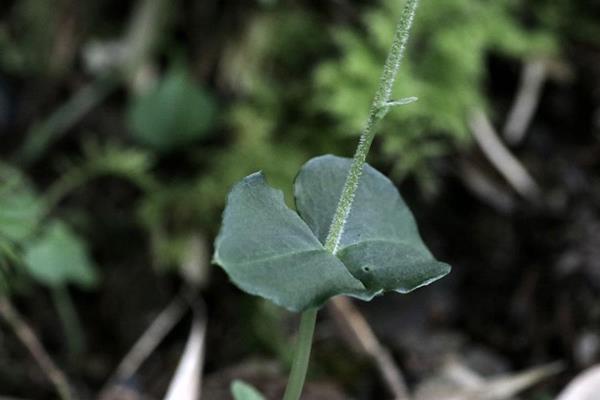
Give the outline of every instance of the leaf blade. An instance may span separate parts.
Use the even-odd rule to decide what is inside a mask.
[[[49,286],[62,286],[72,282],[82,287],[91,287],[98,282],[98,274],[88,253],[84,242],[62,222],[53,222],[40,237],[25,246],[24,264],[28,273],[39,282]]]
[[[133,137],[141,143],[159,152],[168,152],[180,147],[191,144],[207,136],[216,124],[217,105],[211,94],[202,86],[196,83],[192,78],[187,68],[181,65],[177,65],[170,68],[162,79],[158,82],[156,87],[134,98],[128,111],[128,121]]]
[[[449,273],[451,267],[435,260],[421,239],[413,216],[392,182],[382,174],[367,164],[365,164],[353,205],[345,224],[336,255],[342,260],[351,273],[369,289],[358,296],[363,299],[369,299],[381,291],[390,290],[406,293],[432,282]],[[351,163],[350,159],[327,155],[311,159],[301,169],[294,184],[296,204],[299,213],[322,243],[324,242],[340,196]]]
[[[335,257],[326,251],[302,219],[285,205],[282,193],[268,186],[262,173],[256,173],[247,177],[235,186],[230,193],[224,214],[222,227],[215,243],[215,252],[214,261],[226,271],[233,282],[244,291],[266,298],[292,311],[297,311],[319,306],[330,297],[339,294],[347,294],[358,293],[364,290],[362,283],[353,277],[343,264]]]

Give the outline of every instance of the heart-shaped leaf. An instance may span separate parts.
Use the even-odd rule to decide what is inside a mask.
[[[190,144],[207,135],[214,126],[217,109],[216,103],[210,94],[193,80],[188,70],[182,66],[173,66],[157,86],[146,93],[134,98],[130,108],[128,117],[133,136],[140,142],[160,152],[167,152]]]
[[[328,252],[323,245],[351,163],[349,159],[324,155],[311,160],[303,166],[295,182],[296,204],[301,217],[285,205],[282,193],[268,186],[262,173],[251,174],[235,186],[229,196],[221,230],[215,244],[215,262],[223,267],[234,283],[247,292],[267,298],[284,307],[296,311],[318,306],[332,296],[344,294],[368,300],[385,290],[394,290],[404,293],[437,280],[449,272],[450,267],[434,259],[421,240],[412,215],[391,181],[370,166],[365,166],[351,211],[335,255]]]
[[[421,239],[413,216],[394,185],[389,179],[369,165],[365,164],[358,188],[337,249],[336,254],[355,277],[359,279],[369,290],[368,297],[382,291],[393,290],[406,293],[437,280],[451,271],[448,265],[435,260]],[[324,243],[352,161],[351,159],[328,155],[314,158],[304,165],[295,181],[295,195],[298,212],[307,223],[322,243]]]
[[[227,207],[224,212],[221,231],[216,240],[214,261],[225,269],[234,283],[247,292],[264,297],[291,310],[299,311],[314,305],[320,305],[330,297],[339,294],[349,294],[364,290],[364,286],[350,274],[341,261],[325,250],[322,245],[302,219],[285,205],[282,192],[271,188],[266,182],[263,173],[255,173],[245,178],[233,188],[228,197]]]
[[[31,276],[41,283],[50,286],[61,286],[71,283],[84,287],[90,287],[96,284],[98,280],[98,275],[90,258],[84,242],[62,222],[52,222],[39,238],[27,244],[25,248],[24,261],[26,269]]]

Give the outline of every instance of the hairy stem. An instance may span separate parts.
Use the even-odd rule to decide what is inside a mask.
[[[394,102],[390,102],[394,82],[401,63],[418,3],[418,0],[408,0],[405,6],[402,17],[396,29],[392,46],[384,66],[378,89],[374,97],[366,123],[362,133],[347,177],[325,242],[325,248],[332,253],[336,252],[348,216],[352,205],[366,159],[375,134],[375,126],[385,115]],[[396,104],[406,104],[406,102],[400,102]]]
[[[369,112],[368,118],[362,133],[332,221],[329,230],[324,247],[330,252],[335,254],[348,216],[352,205],[366,159],[368,153],[374,137],[376,124],[385,116],[391,106],[407,104],[417,99],[411,98],[391,101],[392,89],[403,57],[418,4],[418,0],[407,0],[401,19],[398,24],[394,36],[393,43],[385,63],[380,81]],[[317,313],[317,309],[311,309],[304,312],[301,317],[300,330],[294,361],[283,400],[299,400],[307,371]]]

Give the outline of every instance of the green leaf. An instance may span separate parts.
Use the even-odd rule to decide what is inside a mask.
[[[231,386],[231,391],[233,396],[235,400],[265,400],[264,396],[261,395],[255,388],[244,382],[239,380],[235,380]]]
[[[216,240],[214,261],[223,267],[234,283],[246,292],[264,297],[286,308],[296,311],[320,305],[332,296],[339,294],[350,294],[364,290],[363,285],[350,274],[341,261],[326,251],[303,220],[285,205],[282,192],[269,187],[262,173],[254,173],[235,185],[228,197],[228,203],[224,213],[221,231]]]
[[[0,241],[20,242],[33,234],[42,216],[43,208],[41,203],[33,190],[19,171],[0,163]]]
[[[411,213],[390,180],[366,164],[336,255],[327,252],[323,246],[352,160],[333,156],[323,156],[310,160],[301,170],[295,182],[295,197],[300,216],[285,206],[282,193],[268,186],[262,172],[250,175],[233,187],[229,196],[220,233],[216,240],[214,261],[225,269],[234,283],[247,292],[266,298],[293,311],[319,306],[332,296],[344,294],[367,300],[384,291],[391,290],[405,293],[432,282],[447,274],[451,267],[436,261],[421,240]]]
[[[60,286],[72,283],[85,287],[93,286],[98,280],[97,274],[85,246],[84,242],[64,224],[59,222],[53,222],[45,231],[42,236],[31,242],[25,247],[24,262],[27,272],[35,279],[41,283],[50,286]]]
[[[352,274],[368,288],[368,293],[363,293],[363,297],[372,296],[382,291],[394,290],[402,293],[406,293],[437,280],[451,271],[448,265],[435,260],[421,239],[413,216],[394,185],[388,178],[367,164],[365,164],[359,185],[336,253]],[[295,195],[298,212],[322,243],[324,243],[352,160],[329,155],[314,158],[303,166],[295,182]]]
[[[187,145],[205,136],[215,124],[216,105],[214,100],[207,91],[194,82],[185,68],[178,66],[171,69],[155,88],[133,99],[128,115],[129,123],[132,133],[136,140],[158,151],[169,151],[182,146]]]

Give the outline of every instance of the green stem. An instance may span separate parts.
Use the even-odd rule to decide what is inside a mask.
[[[54,303],[62,323],[67,343],[68,350],[71,356],[80,354],[85,350],[85,336],[76,310],[67,288],[63,286],[59,286],[57,287],[53,287],[51,291]]]
[[[366,123],[362,133],[347,177],[325,243],[325,248],[335,254],[342,234],[344,226],[350,211],[366,159],[375,134],[375,126],[386,114],[389,109],[394,103],[390,101],[394,82],[401,63],[418,3],[418,0],[408,0],[406,4],[400,21],[396,29],[392,46],[385,63],[378,89],[374,97]]]
[[[302,313],[299,331],[299,335],[293,363],[289,378],[288,385],[283,400],[295,400],[299,399],[304,385],[310,356],[312,342],[318,309],[314,308],[306,311]]]
[[[414,98],[403,99],[396,101],[391,101],[392,90],[404,53],[419,0],[407,0],[401,19],[397,25],[391,49],[386,60],[377,90],[373,100],[365,126],[362,133],[331,224],[324,246],[329,252],[335,254],[348,216],[352,205],[366,159],[375,134],[375,127],[392,106],[407,104],[415,100]],[[283,400],[299,400],[307,371],[317,313],[317,309],[311,309],[304,312],[301,317],[300,330],[295,356],[287,387]]]

